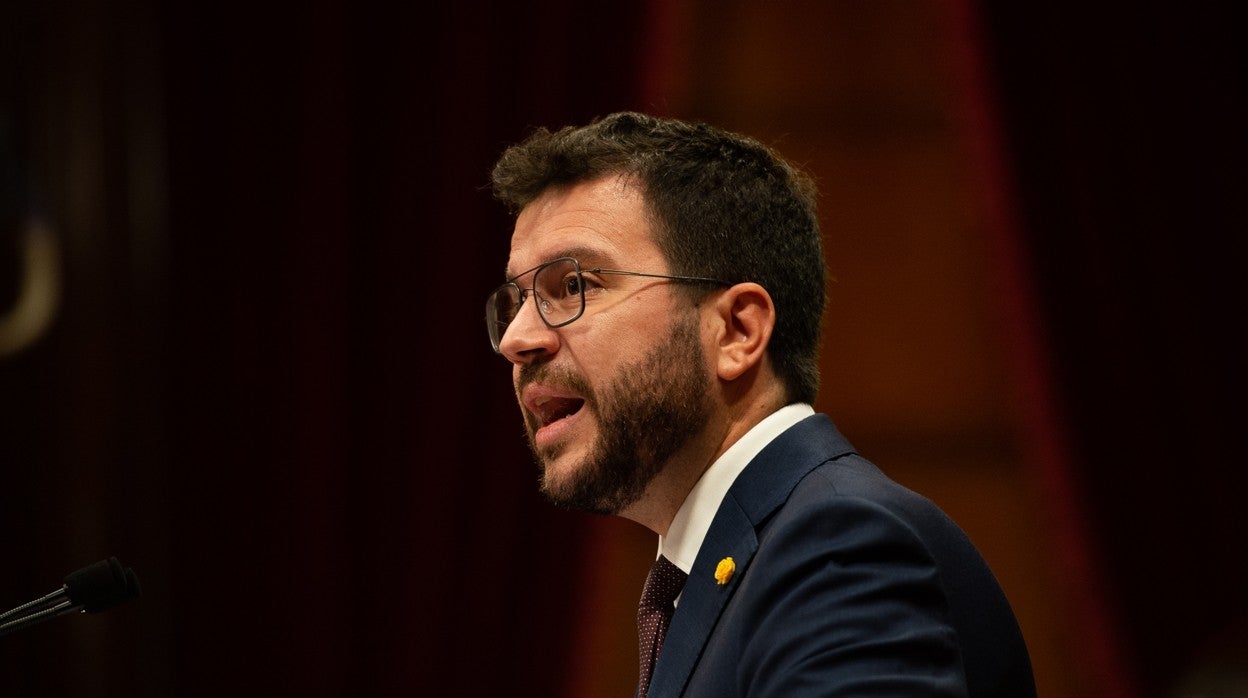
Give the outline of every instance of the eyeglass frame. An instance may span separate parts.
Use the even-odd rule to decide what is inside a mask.
[[[598,267],[582,270],[579,260],[570,256],[563,256],[545,262],[514,276],[487,295],[486,321],[488,334],[495,352],[501,354],[501,343],[506,331],[514,321],[515,316],[504,326],[495,339],[493,325],[499,324],[497,319],[491,319],[492,310],[498,305],[492,301],[498,294],[508,288],[514,288],[519,298],[516,308],[516,317],[529,296],[536,296],[539,301],[543,299],[537,292],[535,286],[524,288],[515,283],[517,279],[533,273],[534,279],[540,271],[554,264],[571,261],[579,282],[579,308],[573,316],[557,323],[550,322],[538,304],[537,314],[548,328],[555,329],[566,326],[582,317],[585,311],[585,286],[582,273],[632,276],[661,279],[686,283],[701,283],[727,287],[734,286],[732,282],[712,278],[638,272]]]

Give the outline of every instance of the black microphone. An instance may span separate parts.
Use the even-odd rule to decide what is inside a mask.
[[[71,573],[65,577],[62,588],[33,601],[29,602],[0,615],[0,636],[59,616],[77,612],[96,612],[103,611],[140,596],[140,589],[137,576],[132,568],[123,567],[116,557],[110,557]]]

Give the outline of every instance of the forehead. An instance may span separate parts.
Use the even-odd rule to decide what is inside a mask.
[[[652,238],[651,227],[641,190],[624,177],[612,176],[547,191],[522,210],[518,216],[512,238],[507,273],[510,277],[557,257],[572,256],[581,261],[583,266],[642,265],[648,270],[659,264],[666,269],[662,256]]]

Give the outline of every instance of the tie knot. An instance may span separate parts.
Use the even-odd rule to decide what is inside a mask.
[[[682,590],[687,578],[686,574],[664,556],[659,556],[652,567],[646,580],[642,595],[641,603],[643,607],[670,612],[672,605]]]

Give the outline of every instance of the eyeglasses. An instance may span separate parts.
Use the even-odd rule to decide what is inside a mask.
[[[495,352],[500,352],[500,343],[508,327],[518,314],[524,301],[531,295],[535,296],[539,314],[546,325],[551,328],[563,327],[580,318],[584,312],[586,292],[595,293],[603,288],[591,278],[595,275],[624,275],[663,279],[686,283],[694,283],[730,286],[728,282],[708,278],[655,274],[600,268],[582,270],[577,259],[570,257],[563,257],[545,263],[515,276],[490,294],[486,303],[486,323],[491,343]],[[533,275],[532,286],[526,289],[519,286],[515,281],[529,274]]]

